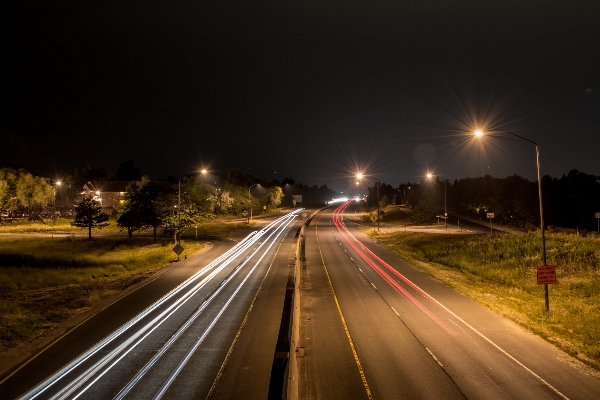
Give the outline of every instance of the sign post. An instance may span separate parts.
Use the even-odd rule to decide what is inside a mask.
[[[595,215],[595,217],[598,221],[598,234],[600,234],[600,212],[596,212]]]
[[[183,251],[184,250],[183,245],[182,247],[179,243],[175,245],[172,250],[178,256],[178,260],[180,259],[180,255]]]
[[[545,265],[537,267],[537,284],[539,285],[543,284],[545,287],[545,303],[547,312],[549,312],[549,303],[548,288],[548,284],[556,284],[556,265]]]
[[[487,218],[491,219],[490,220],[490,233],[493,234],[492,224],[492,220],[495,216],[495,213],[491,212],[492,213],[487,213]]]

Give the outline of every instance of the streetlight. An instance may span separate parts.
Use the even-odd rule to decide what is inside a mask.
[[[57,185],[59,188],[62,182],[59,180],[60,181],[56,181],[54,186],[53,189],[54,198],[53,199],[53,227],[55,227],[56,217],[56,197]]]
[[[448,179],[446,178],[442,178],[444,181],[444,213],[445,225],[445,229],[447,229],[447,221],[448,217],[447,212],[447,183]],[[431,181],[433,181],[433,174],[431,173],[427,173],[427,178]],[[438,220],[438,225],[439,223],[439,218]]]
[[[178,181],[178,205],[176,206],[177,210],[178,222],[178,229],[182,228],[181,227],[181,178],[179,178]],[[176,244],[180,244],[180,239],[181,233],[177,234],[179,235],[176,234],[175,240]],[[202,174],[206,174],[208,170],[204,169],[203,169],[199,172]],[[179,254],[178,257],[179,259]]]
[[[379,194],[380,182],[377,178],[376,180],[377,188],[377,229],[379,232],[380,228],[380,205]],[[357,173],[356,176],[357,179],[361,179],[365,176],[361,173]]]
[[[249,198],[249,206],[250,212],[248,216],[248,224],[252,219],[252,214],[251,197],[251,193],[250,191],[252,187],[256,186],[260,186],[261,185],[257,183],[252,185],[251,185],[248,190]]]
[[[539,147],[537,143],[521,136],[506,130],[500,129],[493,129],[488,132],[497,132],[509,134],[513,136],[528,142],[534,145],[536,150],[536,157],[537,171],[538,183],[539,203],[540,219],[540,223],[542,246],[542,256],[543,266],[547,265],[546,260],[546,248],[545,244],[544,223],[543,209],[542,196],[541,177],[540,160],[539,151]],[[548,284],[545,284],[545,300],[546,310],[549,311],[549,307]],[[484,133],[482,130],[477,130],[473,133],[477,137],[482,137]]]

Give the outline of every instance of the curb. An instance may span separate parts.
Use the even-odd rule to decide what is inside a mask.
[[[305,237],[304,233],[305,227],[309,226],[312,219],[316,215],[328,207],[324,207],[313,212],[305,221],[299,231],[298,239],[296,249],[296,257],[294,276],[294,290],[291,321],[292,323],[291,329],[290,348],[286,396],[286,399],[295,400],[299,398],[299,369],[297,357],[299,339],[300,317],[300,293],[299,288],[302,275],[302,268],[306,266],[305,249]]]

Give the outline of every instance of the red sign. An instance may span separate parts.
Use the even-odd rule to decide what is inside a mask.
[[[556,265],[544,265],[537,267],[537,285],[544,284],[556,284]]]

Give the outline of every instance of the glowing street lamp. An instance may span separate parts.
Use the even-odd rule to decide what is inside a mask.
[[[57,187],[61,187],[59,186],[63,183],[59,180],[55,182],[55,184],[53,190],[54,197],[53,198],[53,225],[55,228],[56,216],[56,195]]]
[[[377,178],[376,180],[377,186],[377,229],[379,232],[380,228],[380,205],[379,192],[380,182]],[[365,176],[361,173],[357,173],[355,177],[359,180],[360,180]]]
[[[252,185],[251,185],[248,190],[249,198],[249,206],[250,212],[248,216],[248,224],[252,219],[252,213],[251,196],[251,191],[250,191],[252,187],[256,186],[260,186],[261,185],[257,183]]]
[[[448,217],[447,212],[447,183],[448,179],[444,178],[442,178],[444,181],[444,213],[445,225],[445,229],[447,229],[447,221]],[[431,181],[433,181],[433,174],[431,173],[427,173],[427,178]],[[439,224],[439,220],[438,218],[438,222]]]
[[[539,147],[537,143],[521,136],[506,130],[500,129],[493,129],[488,132],[498,132],[508,134],[528,142],[534,145],[536,150],[536,159],[537,169],[538,185],[539,201],[540,223],[542,246],[542,256],[543,266],[547,265],[546,258],[546,252],[544,228],[543,205],[542,200],[541,173],[540,164]],[[545,284],[545,300],[546,310],[549,311],[548,284]],[[477,137],[482,137],[485,133],[481,130],[476,130],[473,134]]]

